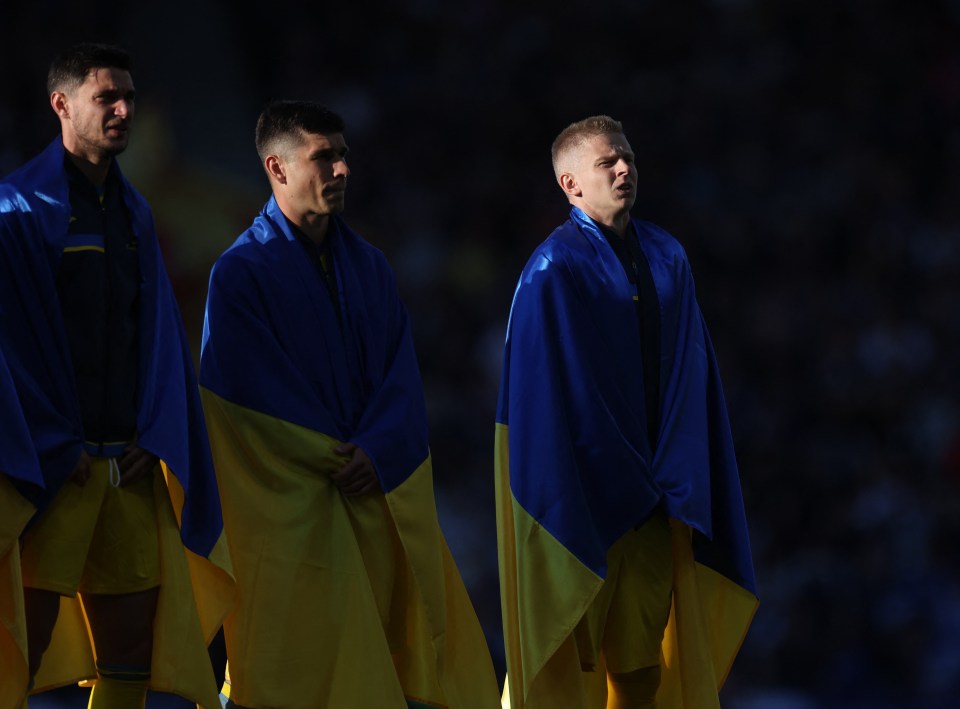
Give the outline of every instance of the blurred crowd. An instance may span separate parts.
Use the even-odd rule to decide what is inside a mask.
[[[153,203],[188,331],[199,345],[207,276],[213,260],[249,222],[269,194],[253,148],[253,128],[260,105],[269,98],[320,98],[347,116],[352,172],[346,218],[390,257],[411,313],[429,410],[440,517],[502,672],[493,493],[493,429],[503,337],[514,283],[531,249],[565,218],[567,207],[550,169],[549,144],[565,124],[597,112],[622,120],[637,157],[641,184],[635,213],[668,229],[686,246],[721,367],[735,437],[762,604],[724,692],[727,701],[773,708],[776,697],[812,706],[949,706],[960,697],[960,91],[960,1],[891,1],[629,0],[582,3],[415,0],[404,4],[327,6],[280,0],[242,14],[227,3],[175,1],[161,14],[113,2],[91,15],[61,0],[12,8],[12,22],[0,24],[0,172],[6,173],[46,144],[57,130],[42,87],[46,64],[61,44],[83,38],[116,40],[134,55],[140,115],[122,167]]]

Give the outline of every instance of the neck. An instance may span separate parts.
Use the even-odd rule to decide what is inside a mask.
[[[330,220],[329,215],[302,215],[298,217],[288,217],[292,223],[296,225],[310,240],[319,245],[323,243],[329,230]]]
[[[595,222],[601,224],[621,237],[625,236],[630,220],[630,214],[626,211],[602,215],[585,205],[581,204],[574,204],[582,211]]]
[[[624,213],[616,217],[605,223],[605,226],[614,231],[621,238],[625,236],[629,222],[629,214]]]
[[[104,184],[109,170],[112,159],[111,156],[98,162],[92,162],[84,157],[72,152],[69,149],[65,152],[68,158],[95,186],[100,187]]]
[[[330,224],[330,212],[322,213],[306,209],[295,200],[289,199],[285,190],[274,183],[273,196],[279,209],[286,219],[300,230],[309,239],[319,245],[325,240]]]

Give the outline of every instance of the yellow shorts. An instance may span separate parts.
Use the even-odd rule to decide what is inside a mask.
[[[597,596],[576,628],[574,633],[583,670],[596,670],[601,650],[608,671],[619,673],[659,665],[661,646],[672,602],[673,566],[670,524],[665,513],[659,509],[644,525],[627,533],[611,546],[607,556],[608,568],[607,577]]]
[[[158,465],[152,473],[127,486],[115,488],[110,482],[110,459],[93,457],[90,478],[83,487],[67,481],[42,516],[24,535],[21,550],[21,565],[24,586],[51,591],[71,597],[80,592],[111,594],[135,593],[160,585],[159,545],[154,494],[154,476],[162,474]]]

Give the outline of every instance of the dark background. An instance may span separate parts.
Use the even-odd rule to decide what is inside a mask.
[[[960,31],[960,1],[667,0],[576,3],[419,0],[386,4],[273,1],[240,11],[230,2],[170,0],[162,5],[49,0],[4,4],[0,28],[0,173],[7,173],[45,146],[59,129],[43,88],[48,61],[65,45],[84,38],[117,42],[133,53],[139,98],[133,139],[120,164],[153,205],[188,334],[199,348],[207,274],[214,259],[252,219],[270,193],[252,145],[258,108],[269,98],[319,98],[346,116],[352,174],[345,217],[392,261],[413,321],[431,421],[438,503],[443,525],[502,672],[493,500],[493,425],[505,325],[514,283],[531,249],[565,218],[567,206],[550,170],[549,143],[564,126],[589,114],[607,113],[622,121],[637,156],[641,184],[635,213],[670,230],[687,248],[721,367],[734,429],[762,604],[722,696],[727,707],[948,707],[960,699],[960,407],[957,357],[960,332]]]

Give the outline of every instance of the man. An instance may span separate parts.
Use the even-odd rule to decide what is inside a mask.
[[[504,695],[512,707],[718,707],[717,694],[756,607],[754,578],[733,447],[713,352],[696,300],[689,265],[680,244],[660,228],[629,216],[636,197],[637,174],[634,155],[618,121],[597,115],[570,125],[555,139],[552,152],[556,178],[572,207],[569,218],[535,250],[523,271],[513,299],[507,336],[496,435],[498,538],[508,685]]]
[[[20,534],[22,586],[12,576],[0,591],[0,605],[14,610],[18,650],[2,650],[22,658],[3,679],[14,687],[0,698],[0,707],[17,707],[31,685],[36,692],[78,680],[96,679],[89,706],[98,709],[144,706],[147,687],[179,694],[206,707],[218,706],[216,686],[205,647],[225,615],[232,592],[215,481],[190,352],[160,253],[152,215],[147,203],[122,175],[116,158],[127,146],[134,114],[135,92],[128,54],[118,47],[81,43],[54,59],[48,75],[49,101],[61,124],[61,135],[35,158],[0,182],[0,342],[39,469],[35,480],[13,474],[0,492],[6,505],[30,504],[36,513]]]
[[[211,273],[199,377],[241,600],[225,623],[229,681],[226,688],[233,706],[260,708],[375,707],[494,707],[499,699],[489,652],[474,611],[439,528],[433,493],[426,412],[408,317],[391,270],[382,253],[353,232],[338,214],[343,210],[348,174],[343,119],[315,102],[279,101],[267,105],[257,121],[256,147],[274,193],[252,225],[217,261]]]

